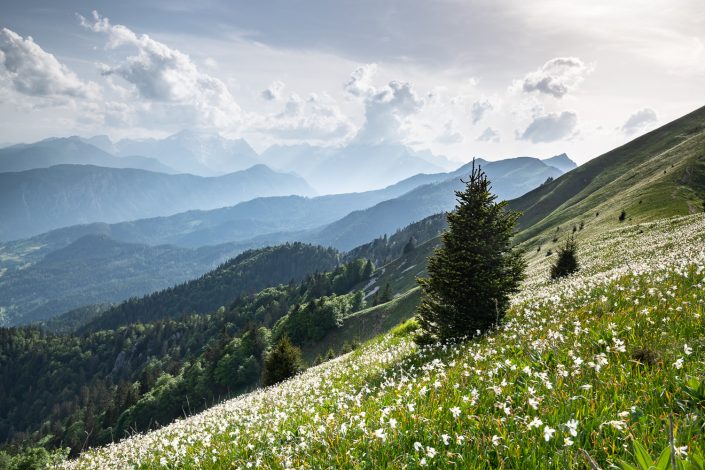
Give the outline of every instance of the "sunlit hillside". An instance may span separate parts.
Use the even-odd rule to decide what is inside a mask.
[[[407,322],[352,353],[313,368],[282,384],[250,393],[156,431],[83,454],[78,460],[64,464],[68,468],[171,467],[175,468],[322,467],[373,468],[429,467],[501,468],[586,468],[589,460],[603,469],[642,458],[634,453],[641,445],[654,460],[669,446],[669,416],[673,421],[675,458],[696,463],[705,450],[703,440],[705,385],[705,216],[696,215],[623,228],[585,241],[580,246],[581,271],[555,284],[547,281],[547,260],[533,263],[524,290],[516,296],[506,322],[497,330],[462,344],[417,348],[410,338],[415,324]]]

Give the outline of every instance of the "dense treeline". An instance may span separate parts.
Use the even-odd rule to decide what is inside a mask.
[[[56,335],[35,327],[0,329],[0,435],[0,440],[12,451],[32,443],[40,443],[48,448],[70,447],[73,454],[88,446],[100,445],[123,437],[130,432],[141,431],[167,423],[179,416],[199,411],[219,400],[257,386],[260,380],[265,353],[273,342],[286,335],[299,345],[314,341],[356,309],[364,307],[361,292],[353,290],[370,278],[373,267],[369,261],[356,260],[324,273],[313,273],[303,280],[264,289],[254,294],[245,292],[213,313],[167,318],[76,335]],[[200,297],[199,287],[206,284],[193,284],[191,294],[195,300]],[[327,252],[321,252],[323,260],[329,259]]]
[[[376,266],[382,266],[402,255],[406,249],[407,250],[417,244],[419,244],[438,236],[441,232],[447,228],[446,213],[440,213],[428,217],[418,222],[411,224],[395,233],[391,237],[384,236],[376,239],[366,244],[360,246],[352,250],[346,255],[347,259],[365,258],[371,260]]]
[[[169,317],[173,318],[186,314],[210,312],[230,303],[240,294],[256,292],[264,288],[293,280],[297,282],[310,273],[330,271],[340,262],[340,253],[333,249],[296,242],[260,249],[247,251],[198,278],[139,298],[132,298],[110,309],[90,321],[77,332],[82,333],[104,329],[112,329],[137,322],[145,323]]]

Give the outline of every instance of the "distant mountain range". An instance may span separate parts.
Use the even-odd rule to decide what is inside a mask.
[[[308,146],[304,144],[295,146],[272,146],[259,156],[262,161],[274,168],[296,172],[301,175],[318,191],[325,194],[377,189],[420,173],[438,173],[444,171],[440,165],[433,163],[433,156],[428,152],[416,152],[403,144],[391,144],[369,145],[352,144],[337,148]]]
[[[327,246],[332,246],[342,250],[348,250],[384,234],[391,234],[403,227],[437,213],[452,210],[456,203],[455,191],[462,189],[465,184],[461,179],[469,174],[472,162],[453,172],[445,174],[443,179],[420,186],[397,198],[384,201],[370,208],[354,212],[314,233],[303,236],[302,240]],[[528,157],[520,157],[490,163],[480,159],[475,161],[475,165],[481,165],[492,183],[492,191],[501,200],[513,199],[539,186],[550,178],[556,178],[562,175],[562,171],[537,159]]]
[[[128,155],[121,157],[116,157],[105,151],[86,142],[78,137],[69,137],[67,138],[52,138],[29,144],[18,144],[0,149],[0,173],[9,172],[16,172],[33,169],[49,167],[62,164],[78,164],[93,165],[111,168],[132,168],[165,173],[176,173],[174,169],[162,164],[159,159],[140,156]]]
[[[244,139],[229,139],[221,136],[215,132],[199,130],[186,130],[162,139],[148,139],[140,140],[124,139],[114,143],[106,136],[98,136],[83,140],[98,147],[107,152],[118,156],[137,155],[147,155],[158,160],[180,172],[206,176],[212,176],[221,175],[245,169],[262,162],[249,144]]]
[[[84,223],[99,222],[111,223],[157,216],[165,216],[193,209],[211,209],[232,205],[261,196],[290,195],[311,195],[315,192],[303,179],[293,174],[276,172],[263,165],[257,165],[245,170],[218,177],[202,177],[186,174],[171,175],[135,169],[108,168],[89,165],[58,165],[13,173],[0,173],[0,240],[9,240],[31,236],[61,227]]]
[[[418,152],[402,144],[363,145],[351,144],[340,147],[319,147],[306,144],[294,145],[274,145],[258,155],[244,139],[226,139],[213,131],[183,131],[163,139],[123,140],[112,142],[106,135],[83,139],[85,143],[95,146],[110,154],[121,157],[131,155],[147,155],[178,171],[205,176],[212,176],[243,169],[258,163],[263,163],[278,170],[295,172],[304,177],[320,194],[335,194],[370,190],[382,188],[419,173],[440,173],[450,162],[444,157],[436,157],[428,151]]]
[[[189,247],[248,241],[255,247],[275,242],[303,240],[347,249],[435,213],[451,209],[455,202],[453,188],[460,185],[460,178],[469,173],[469,164],[449,173],[419,174],[380,190],[309,198],[297,196],[259,198],[228,207],[211,210],[182,212],[171,216],[142,219],[111,224],[101,223],[68,227],[40,235],[30,242],[48,249],[58,249],[88,234],[103,234],[119,241],[154,245],[167,244]],[[492,179],[495,191],[501,199],[513,198],[539,185],[549,178],[559,176],[561,171],[534,158],[522,157],[495,162],[475,161],[483,166]],[[350,243],[341,241],[346,237],[342,233],[352,229],[354,225],[360,226],[360,232]],[[4,248],[14,252],[19,248],[7,243]],[[356,218],[360,219],[358,223],[342,228]],[[355,211],[370,209],[369,213],[361,214]],[[192,197],[184,203],[195,204]],[[24,242],[20,241],[14,245],[23,246]],[[445,182],[446,186],[433,186]],[[335,222],[334,227],[324,227]]]
[[[461,177],[468,174],[470,168],[466,165],[453,172],[416,175],[382,190],[308,198],[296,196],[259,198],[230,207],[206,211],[191,211],[174,215],[113,224],[97,224],[79,225],[55,230],[30,238],[0,244],[0,300],[0,311],[5,310],[6,322],[12,323],[29,318],[46,318],[89,303],[106,303],[149,292],[155,286],[162,288],[209,269],[216,263],[247,249],[285,242],[302,241],[347,250],[385,234],[390,234],[407,225],[433,214],[449,210],[455,205],[454,189],[462,187]],[[497,162],[478,160],[493,181],[495,191],[500,198],[510,198],[561,174],[559,170],[537,159],[523,157]]]

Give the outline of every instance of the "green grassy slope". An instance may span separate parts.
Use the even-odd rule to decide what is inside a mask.
[[[111,447],[87,452],[78,460],[65,463],[66,468],[121,468],[125,467],[222,468],[236,467],[297,468],[587,468],[585,453],[601,468],[614,468],[624,461],[636,463],[635,441],[653,458],[669,446],[669,416],[673,416],[676,460],[694,462],[705,450],[701,432],[704,425],[705,330],[705,215],[697,215],[644,224],[641,232],[629,226],[591,237],[579,248],[584,267],[578,275],[553,283],[547,281],[548,259],[533,264],[522,292],[515,299],[503,327],[473,341],[452,345],[417,348],[403,332],[409,328],[375,339],[350,355],[328,362],[282,384],[248,394],[148,434],[135,436]]]
[[[321,340],[313,344],[304,347],[302,351],[305,359],[308,363],[313,363],[318,356],[324,357],[331,348],[335,353],[339,353],[343,350],[344,346],[367,341],[387,332],[395,326],[412,317],[420,298],[420,288],[416,287],[394,298],[392,301],[362,310],[345,319],[340,327],[331,331]]]
[[[517,238],[522,242],[534,237],[550,236],[559,226],[563,231],[583,222],[588,230],[597,231],[614,226],[621,211],[625,210],[630,222],[637,223],[675,215],[682,215],[702,211],[702,199],[705,194],[705,106],[586,163],[548,184],[538,188],[517,199],[510,201],[510,206],[524,213],[519,223],[523,229]]]

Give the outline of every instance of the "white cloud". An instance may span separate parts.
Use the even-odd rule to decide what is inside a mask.
[[[445,124],[442,132],[434,141],[443,144],[454,144],[462,142],[464,138],[460,132],[458,131],[454,121],[449,119]]]
[[[489,142],[499,142],[500,140],[499,132],[495,130],[490,127],[488,127],[477,137],[476,141]]]
[[[559,114],[551,113],[536,117],[519,137],[522,140],[528,140],[534,143],[551,142],[571,137],[574,133],[577,123],[577,116],[574,112],[565,111]]]
[[[147,34],[138,35],[124,25],[112,25],[108,18],[101,17],[97,12],[93,12],[93,22],[79,16],[82,25],[92,31],[106,34],[108,38],[107,47],[111,49],[133,48],[136,52],[114,65],[101,65],[102,74],[108,76],[114,75],[120,77],[132,85],[139,98],[166,105],[172,105],[180,112],[190,112],[195,125],[228,128],[233,126],[241,119],[241,110],[226,86],[221,80],[201,71],[187,55],[151,38]],[[165,117],[169,115],[169,110],[163,110]]]
[[[623,125],[621,129],[624,134],[628,136],[632,135],[646,129],[651,125],[657,122],[658,118],[656,112],[650,108],[645,108],[635,112],[631,115],[629,117]]]
[[[343,139],[352,133],[353,127],[349,120],[341,111],[333,99],[326,94],[321,95],[313,93],[305,100],[293,93],[287,101],[282,111],[276,114],[262,118],[256,127],[258,131],[282,140],[303,141],[313,141],[324,142],[337,139]]]
[[[262,91],[261,94],[262,98],[268,101],[275,101],[280,99],[282,95],[283,89],[285,88],[285,84],[278,79],[270,84],[268,88]]]
[[[539,69],[526,75],[522,81],[521,86],[522,90],[528,93],[536,91],[542,93],[554,96],[556,98],[561,98],[578,85],[590,70],[578,57],[558,57],[548,61]]]
[[[353,96],[365,96],[376,91],[372,84],[372,80],[377,71],[377,65],[373,63],[369,64],[366,64],[359,67],[353,71],[349,79],[344,83],[344,89]]]
[[[485,113],[493,109],[493,105],[489,101],[485,99],[486,100],[480,100],[473,103],[471,107],[471,111],[472,123],[475,124],[480,121],[483,117]]]
[[[365,121],[355,137],[355,142],[369,144],[377,144],[395,142],[403,142],[407,137],[409,129],[409,118],[419,112],[425,103],[418,97],[411,84],[395,81],[391,81],[384,89],[377,90],[365,98]]]
[[[94,83],[84,82],[78,78],[76,74],[58,61],[54,55],[45,51],[29,35],[25,38],[4,27],[0,32],[0,76],[4,76],[2,80],[11,83],[14,90],[25,95],[40,97],[56,97],[61,96],[75,98],[89,98],[98,95],[98,88]]]

